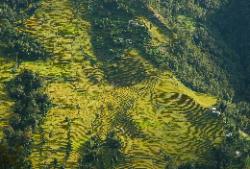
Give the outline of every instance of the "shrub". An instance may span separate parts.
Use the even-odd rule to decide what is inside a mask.
[[[37,7],[40,0],[27,1],[11,0],[13,1],[4,0],[0,6],[0,18],[1,23],[0,28],[0,48],[4,55],[5,56],[11,58],[24,60],[28,60],[45,59],[51,56],[51,55],[42,45],[39,41],[30,35],[30,34],[18,31],[17,28],[22,26],[22,20],[32,14],[31,10],[32,12]]]
[[[83,147],[82,151],[81,152],[81,157],[79,163],[79,168],[95,168],[99,169],[108,168],[112,168],[122,160],[123,160],[123,156],[121,150],[121,145],[120,141],[115,135],[113,132],[110,132],[105,140],[101,140],[100,138],[96,137],[91,138]]]

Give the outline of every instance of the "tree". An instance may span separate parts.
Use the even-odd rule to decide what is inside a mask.
[[[50,52],[47,51],[40,42],[29,34],[24,32],[18,31],[17,28],[22,26],[23,20],[33,13],[39,4],[40,0],[32,0],[26,1],[14,0],[8,1],[10,0],[3,0],[0,5],[0,18],[1,23],[0,28],[0,44],[1,52],[3,52],[4,56],[15,59],[22,60],[28,60],[45,59],[51,56]]]
[[[31,163],[28,157],[31,153],[32,137],[32,133],[36,126],[41,120],[43,116],[45,116],[51,105],[51,103],[47,95],[43,94],[41,89],[43,86],[42,79],[36,74],[28,70],[25,70],[8,82],[6,84],[6,88],[9,95],[15,102],[13,109],[15,114],[11,118],[9,122],[10,126],[4,130],[4,136],[3,143],[5,144],[0,144],[3,148],[4,154],[0,154],[0,160],[3,160],[3,169],[7,164],[7,168],[14,169],[31,169]],[[8,160],[11,159],[11,162]]]
[[[111,132],[107,135],[107,136],[105,140],[101,140],[100,138],[96,137],[91,138],[83,147],[81,154],[82,154],[79,163],[79,168],[95,168],[99,169],[108,168],[114,168],[122,159],[123,161],[123,156],[121,150],[121,144],[119,140],[115,135],[115,133]]]

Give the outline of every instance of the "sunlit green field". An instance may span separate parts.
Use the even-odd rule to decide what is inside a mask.
[[[116,131],[122,142],[122,150],[128,159],[116,168],[163,168],[166,164],[164,154],[171,154],[180,162],[192,160],[202,160],[207,150],[212,146],[220,142],[223,131],[221,119],[210,114],[208,109],[217,103],[217,99],[204,93],[198,93],[186,87],[170,72],[163,72],[155,68],[143,58],[136,49],[124,53],[128,58],[132,57],[146,68],[149,77],[137,84],[127,87],[117,87],[105,81],[104,74],[100,68],[101,63],[97,60],[91,44],[91,24],[74,14],[73,8],[68,0],[45,0],[34,15],[25,21],[26,27],[18,30],[28,32],[38,39],[47,49],[53,53],[53,57],[45,61],[25,61],[17,68],[15,61],[1,58],[0,77],[0,123],[1,129],[8,124],[8,119],[11,114],[11,101],[5,94],[4,83],[13,77],[19,72],[25,68],[36,72],[46,80],[46,92],[50,97],[53,103],[53,107],[33,135],[34,143],[31,158],[33,168],[40,168],[56,159],[67,168],[77,167],[80,147],[92,136],[98,135],[104,138],[108,132],[112,130]],[[143,17],[138,17],[138,20],[148,26],[152,24],[151,33],[153,38],[152,43],[157,45],[168,42],[168,38],[159,28]],[[180,15],[180,22],[189,29],[195,29],[192,25],[192,21]],[[133,69],[123,70],[133,78]],[[114,69],[112,78],[122,78]]]

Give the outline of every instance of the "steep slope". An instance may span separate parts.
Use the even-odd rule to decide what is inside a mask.
[[[115,83],[126,79],[121,77],[139,78],[132,71],[139,63],[147,73],[147,77],[129,86],[116,87],[111,84],[104,71],[103,64],[94,53],[91,41],[91,24],[87,18],[77,16],[69,0],[44,0],[33,16],[25,21],[26,27],[18,30],[29,33],[40,41],[53,55],[52,59],[33,61],[23,61],[14,72],[15,61],[4,58],[0,61],[6,66],[1,67],[1,98],[7,98],[4,89],[4,82],[9,80],[24,68],[36,72],[47,80],[47,87],[46,91],[53,103],[53,107],[50,111],[42,124],[33,136],[34,140],[33,150],[30,158],[33,164],[33,168],[42,168],[55,163],[72,169],[78,165],[79,152],[84,144],[91,137],[98,134],[103,139],[110,130],[114,130],[122,141],[122,151],[126,157],[126,161],[120,164],[116,168],[163,168],[166,164],[165,155],[171,154],[180,162],[192,160],[202,160],[208,148],[220,142],[222,134],[222,123],[220,118],[212,116],[207,109],[216,103],[216,98],[190,90],[181,83],[169,72],[164,73],[156,68],[136,49],[125,52],[126,60],[122,60],[120,67],[121,71],[116,71],[115,67],[108,68],[111,79],[116,79]],[[165,42],[168,38],[161,31],[159,27],[146,18],[138,17],[139,21],[148,25],[152,25],[151,33],[153,43]],[[1,109],[3,113],[1,117],[1,127],[5,126],[11,111],[11,101],[4,99],[1,104]],[[132,62],[127,58],[132,58],[137,62]],[[80,10],[87,10],[85,5]]]
[[[156,14],[162,16],[163,20],[168,23],[168,28],[171,30],[172,34],[169,44],[157,49],[165,52],[156,58],[160,64],[166,64],[167,68],[172,70],[181,81],[193,89],[200,91],[205,91],[222,98],[228,100],[240,99],[244,93],[245,89],[244,79],[246,75],[238,55],[227,42],[223,40],[223,32],[219,32],[217,26],[212,21],[213,16],[215,16],[220,9],[222,10],[227,7],[231,0],[193,1],[161,1],[158,3],[155,1],[151,1],[150,5]],[[219,22],[230,15],[229,13],[225,16],[220,18],[216,17],[216,21]]]
[[[243,83],[244,85],[244,89],[241,94],[240,92],[241,98],[240,100],[247,100],[249,103],[249,84],[250,74],[249,70],[250,70],[249,66],[250,44],[250,38],[249,34],[250,24],[249,18],[250,12],[250,2],[246,0],[245,0],[238,2],[234,0],[232,0],[214,14],[210,17],[213,19],[211,19],[214,24],[222,35],[223,39],[227,44],[230,48],[231,48],[238,54],[237,58],[240,62],[242,66],[244,71],[241,73],[245,74],[245,78]]]

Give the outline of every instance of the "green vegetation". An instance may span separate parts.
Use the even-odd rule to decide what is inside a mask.
[[[249,60],[249,53],[250,55],[249,46],[249,28],[250,23],[249,18],[250,13],[249,8],[250,2],[246,0],[243,0],[239,2],[235,0],[233,0],[220,10],[219,10],[218,14],[214,16],[213,21],[214,24],[218,27],[221,34],[223,38],[229,47],[233,49],[237,54],[238,55],[237,59],[239,59],[244,70],[245,76],[246,74],[245,81],[243,91],[241,94],[243,98],[249,101],[250,100],[249,95],[249,77],[250,73]]]
[[[12,80],[7,83],[7,91],[10,97],[15,100],[14,110],[14,113],[18,114],[21,119],[17,118],[19,117],[14,117],[14,119],[11,119],[11,123],[12,127],[20,129],[24,129],[28,127],[29,126],[35,127],[41,117],[45,115],[48,111],[51,105],[48,96],[40,91],[39,90],[42,86],[42,81],[39,76],[27,70],[24,70],[20,75],[16,76],[16,78]]]
[[[146,46],[149,42],[150,36],[145,25],[142,24],[138,21],[133,13],[136,8],[131,9],[132,5],[137,4],[125,1],[100,1],[97,0],[93,1],[88,1],[84,2],[80,1],[72,1],[75,7],[83,5],[85,2],[88,7],[88,19],[92,26],[91,34],[92,38],[92,42],[97,58],[101,63],[103,72],[105,73],[105,77],[107,81],[116,86],[127,86],[135,84],[142,81],[147,77],[147,73],[143,67],[142,63],[138,62],[135,58],[128,57],[124,55],[124,51],[129,51],[133,49],[139,49],[145,51]],[[78,11],[80,14],[81,16],[81,11]]]
[[[42,79],[37,75],[27,70],[25,70],[13,79],[6,84],[6,88],[8,93],[11,98],[15,100],[13,108],[14,115],[11,117],[9,122],[10,126],[3,131],[5,135],[4,139],[1,143],[1,149],[5,152],[0,154],[1,163],[0,161],[0,168],[27,169],[32,168],[30,160],[28,158],[32,151],[31,147],[32,141],[32,132],[46,114],[50,108],[51,104],[47,95],[43,94],[40,89],[42,86]]]
[[[243,47],[236,47],[236,51],[230,48],[219,33],[219,31],[223,29],[227,30],[227,25],[234,22],[229,19],[224,20],[224,25],[220,23],[220,27],[216,27],[216,22],[224,19],[235,6],[238,9],[233,1],[164,1],[157,2],[149,1],[126,2],[121,0],[111,0],[107,1],[90,1],[86,3],[90,11],[89,18],[93,25],[92,39],[96,52],[97,57],[101,59],[104,67],[111,63],[115,66],[104,69],[104,73],[108,77],[108,81],[111,81],[109,77],[116,73],[120,76],[125,74],[119,71],[120,64],[123,64],[123,70],[130,65],[125,62],[118,61],[128,57],[122,53],[127,50],[137,49],[155,67],[165,70],[171,70],[190,87],[201,92],[205,91],[218,96],[227,102],[223,112],[227,114],[228,124],[237,126],[236,134],[240,130],[248,131],[249,125],[249,107],[247,101],[248,93],[244,92],[248,90],[248,84],[245,79],[249,80],[249,74],[246,66],[242,68],[241,64],[248,65],[246,49],[249,39],[238,37],[242,41]],[[171,31],[170,35],[163,31],[166,36],[170,36],[170,42],[164,46],[158,44],[154,46],[150,43],[152,39],[150,32],[153,26],[151,22],[148,28],[145,24],[141,24],[138,17],[143,16],[148,16],[151,11],[155,12],[153,16],[158,16],[156,12],[160,13],[169,24],[167,28]],[[221,156],[230,161],[238,161],[233,159],[234,156],[226,155],[238,146],[227,143],[223,143],[228,146],[221,148],[217,151],[226,151]],[[247,12],[238,12],[238,18],[243,18],[241,25],[247,24]],[[247,30],[245,26],[244,28],[237,28],[233,36],[237,37],[238,32],[243,32],[244,38],[247,34]],[[240,2],[241,7],[240,10],[248,11],[246,2]],[[231,166],[230,164],[217,164],[219,165],[210,167],[217,167],[227,168]],[[220,8],[227,8],[231,9],[223,11],[222,17],[217,14]],[[114,84],[130,85],[120,79],[118,82],[110,82]],[[248,144],[242,144],[241,149],[249,149]],[[244,142],[244,139],[236,138],[235,143]],[[135,27],[131,27],[131,25],[138,25],[139,30]],[[117,73],[110,70],[117,69]],[[246,102],[237,102],[242,99]],[[245,56],[238,57],[238,54]],[[139,70],[139,72],[144,72],[144,70]],[[244,160],[238,163],[244,163]],[[161,19],[156,17],[155,20]],[[224,34],[230,38],[231,36]],[[223,159],[219,160],[223,163]],[[243,50],[245,52],[238,52]],[[189,78],[191,76],[196,78]]]
[[[120,149],[122,147],[120,142],[118,138],[116,137],[114,132],[110,132],[105,140],[102,141],[100,138],[96,137],[91,138],[90,140],[86,142],[82,149],[80,153],[82,153],[82,157],[80,158],[79,167],[80,168],[85,169],[98,168],[96,169],[111,168],[115,168],[116,165],[124,158]]]
[[[249,85],[250,74],[249,63],[249,23],[250,9],[248,0],[225,0],[28,0],[4,0],[0,5],[0,117],[0,127],[3,131],[0,136],[0,169],[59,168],[96,168],[104,169],[114,168],[219,169],[249,169],[250,156],[250,128],[249,114],[250,110]]]
[[[28,34],[20,31],[22,28],[23,20],[33,14],[33,13],[39,4],[39,0],[23,1],[16,0],[12,1],[4,0],[0,5],[0,18],[1,23],[0,28],[0,44],[1,54],[5,55],[6,57],[10,57],[14,59],[18,62],[22,60],[29,60],[44,59],[50,56],[49,52],[44,49],[44,48],[35,38]]]

